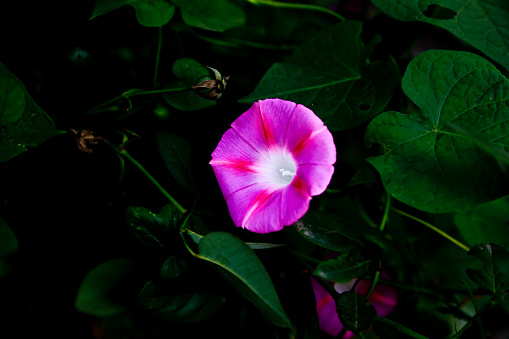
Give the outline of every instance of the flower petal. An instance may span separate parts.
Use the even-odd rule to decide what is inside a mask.
[[[210,163],[213,167],[215,162],[220,161],[241,161],[254,163],[260,156],[260,151],[253,147],[233,129],[228,129],[224,134],[212,154],[212,159]]]
[[[262,184],[254,184],[233,193],[227,200],[228,207],[233,220],[236,225],[257,233],[265,233],[279,231],[285,226],[281,222],[281,190],[275,190]]]
[[[300,219],[307,212],[311,198],[308,192],[309,189],[302,179],[296,175],[291,184],[284,188],[282,192],[282,198],[281,221],[286,226],[291,225]]]
[[[311,281],[312,287],[314,291],[316,302],[316,308],[319,325],[320,330],[334,337],[335,337],[343,330],[343,326],[338,317],[334,300],[322,286],[311,276]]]
[[[308,188],[308,192],[311,196],[315,196],[320,194],[324,192],[330,182],[334,171],[334,167],[330,165],[318,165],[311,164],[307,165],[299,165],[296,175],[300,178],[306,183]]]
[[[309,164],[333,165],[336,161],[336,150],[332,135],[324,125],[322,128],[311,133],[306,140],[304,140],[293,149],[292,153],[298,165]]]

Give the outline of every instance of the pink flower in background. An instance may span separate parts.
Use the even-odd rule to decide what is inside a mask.
[[[319,325],[320,329],[331,336],[335,337],[343,330],[343,326],[338,316],[335,303],[332,297],[315,279],[311,277],[311,281],[316,300],[316,307]],[[373,305],[377,312],[378,316],[385,317],[392,313],[397,303],[398,289],[378,283],[368,300]],[[371,286],[371,281],[363,279],[357,285],[355,291],[360,294],[365,296],[368,292]],[[351,290],[356,280],[355,279],[347,283],[334,283],[335,290],[340,293]],[[386,272],[380,272],[380,278],[386,280],[391,280]],[[351,338],[355,335],[348,330],[342,338]]]
[[[309,109],[293,102],[276,99],[266,99],[254,103],[250,109],[237,118],[223,136],[213,153],[210,161],[235,225],[257,233],[267,233],[281,230],[284,226],[291,225],[303,216],[308,209],[311,197],[323,193],[330,181],[334,170],[333,165],[336,160],[336,151],[331,133],[319,118]]]

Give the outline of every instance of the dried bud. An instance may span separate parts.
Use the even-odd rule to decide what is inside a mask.
[[[100,143],[101,142],[107,142],[107,140],[101,137],[95,136],[92,131],[86,130],[81,130],[71,129],[76,135],[76,139],[79,150],[83,152],[89,153],[93,153],[93,149],[89,147],[91,146],[89,145],[96,145]]]
[[[219,72],[215,69],[207,66],[206,67],[213,71],[215,76],[215,80],[210,79],[204,80],[191,87],[200,95],[205,99],[216,100],[220,98],[226,86],[229,76],[223,78]]]

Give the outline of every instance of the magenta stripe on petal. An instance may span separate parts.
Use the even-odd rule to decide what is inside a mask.
[[[298,177],[304,182],[306,182],[309,190],[309,194],[313,196],[318,195],[324,192],[328,185],[334,171],[334,166],[314,165],[299,165],[297,173]]]
[[[312,196],[323,193],[330,181],[334,170],[333,165],[336,160],[336,151],[332,136],[321,120],[308,108],[291,102],[278,99],[266,99],[253,104],[251,108],[236,119],[232,124],[232,128],[226,131],[213,153],[210,161],[235,225],[259,233],[266,233],[280,230],[285,226],[293,224],[306,213]]]

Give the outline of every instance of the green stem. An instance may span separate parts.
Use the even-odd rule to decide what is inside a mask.
[[[128,152],[124,149],[119,152],[120,156],[121,155],[128,160],[134,165],[152,182],[169,201],[183,214],[187,212],[158,182],[136,159],[132,158]]]
[[[470,297],[475,310],[476,314],[480,313],[480,309],[475,298],[471,289],[468,283],[464,279],[462,282],[466,287]],[[478,321],[479,327],[481,333],[482,339],[486,339],[486,336],[484,330],[483,324],[481,318],[479,317],[477,321]]]
[[[415,221],[416,221],[429,228],[437,233],[441,235],[461,248],[467,251],[470,251],[470,248],[446,233],[435,226],[420,219],[407,213],[395,208],[391,207],[392,210]]]
[[[154,73],[153,82],[153,86],[156,87],[157,85],[158,68],[159,68],[160,57],[162,44],[162,26],[159,27],[158,38],[158,46],[156,56],[156,60]]]
[[[388,216],[391,204],[391,197],[389,193],[387,191],[387,198],[384,212],[380,226],[380,231],[382,231],[383,233],[386,224],[388,220]]]
[[[298,46],[288,45],[277,45],[262,43],[251,41],[236,39],[225,39],[221,40],[196,34],[194,36],[207,42],[220,46],[233,48],[244,47],[244,46],[262,49],[277,50],[287,50],[291,51],[295,50]]]
[[[460,338],[463,332],[471,326],[473,322],[477,321],[480,318],[481,314],[485,312],[492,304],[496,297],[494,294],[490,299],[479,312],[476,312],[476,314],[456,333],[449,338]]]
[[[413,338],[420,339],[428,339],[428,338],[410,329],[391,320],[386,318],[384,318],[377,316],[376,321],[377,321],[393,328],[398,331],[407,335]]]
[[[154,94],[159,94],[175,92],[182,92],[192,90],[192,87],[185,87],[168,88],[166,89],[145,91],[140,89],[132,89],[124,92],[120,95],[105,102],[96,106],[93,108],[85,112],[84,115],[92,114],[101,112],[100,109],[104,107],[114,103],[122,99],[128,100],[131,110],[132,108],[130,98],[136,96]]]
[[[367,214],[358,196],[355,196],[354,201],[357,208],[361,216],[365,222],[369,225],[374,228],[378,228],[379,227]]]
[[[373,281],[369,290],[367,294],[366,295],[366,299],[370,300],[369,299],[375,288],[377,284],[379,279],[380,271],[376,271],[375,275],[373,279]]]
[[[132,92],[126,91],[122,96],[126,98],[130,98],[136,96],[154,94],[158,94],[176,92],[181,92],[191,90],[193,88],[185,86],[187,87],[180,87],[172,88],[157,90],[142,91]]]
[[[317,11],[321,12],[326,13],[333,16],[337,19],[341,21],[345,21],[345,18],[340,15],[339,14],[324,7],[309,4],[291,3],[282,2],[269,0],[246,0],[255,5],[264,5],[279,8],[286,8],[297,9]]]

